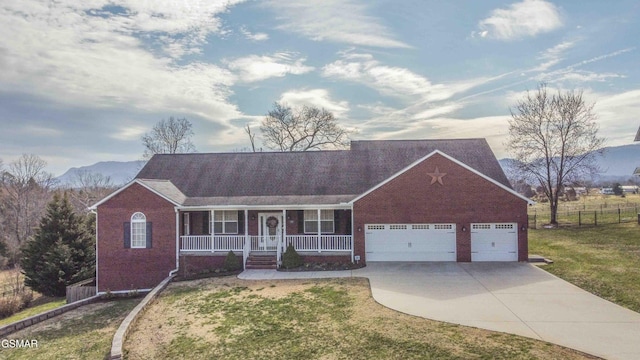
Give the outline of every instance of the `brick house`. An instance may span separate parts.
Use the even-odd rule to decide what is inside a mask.
[[[150,289],[172,272],[191,272],[220,267],[229,251],[236,252],[245,267],[278,266],[283,251],[289,243],[309,262],[424,261],[526,261],[528,257],[527,206],[530,201],[513,190],[485,139],[441,140],[353,141],[349,150],[289,152],[173,154],[155,155],[131,182],[93,206],[97,213],[97,280],[99,292]]]

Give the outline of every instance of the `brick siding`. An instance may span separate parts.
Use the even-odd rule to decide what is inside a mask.
[[[97,277],[98,292],[153,288],[169,275],[170,271],[176,267],[176,241],[175,236],[176,222],[174,205],[138,184],[134,183],[98,207],[98,225],[97,248],[98,252]],[[148,249],[124,248],[124,223],[129,221],[134,212],[142,212],[146,217],[146,221],[152,223],[152,247]]]
[[[354,203],[354,254],[359,255],[365,262],[365,224],[378,223],[455,223],[457,232],[457,261],[464,262],[471,261],[471,238],[469,229],[471,223],[512,222],[518,223],[518,261],[526,261],[528,257],[527,218],[527,202],[439,154],[435,154]],[[447,173],[442,179],[443,184],[436,183],[430,184],[432,177],[427,174],[435,172],[436,166],[440,173]],[[462,231],[463,225],[468,231]]]

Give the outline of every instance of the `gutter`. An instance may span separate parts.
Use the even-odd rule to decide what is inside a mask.
[[[180,228],[180,214],[177,205],[174,209],[174,210],[176,214],[176,227],[175,231],[176,241],[176,268],[170,271],[168,275],[170,277],[172,277],[178,272],[179,268],[179,242],[180,238],[179,234]]]

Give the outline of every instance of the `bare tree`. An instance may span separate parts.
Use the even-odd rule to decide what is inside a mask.
[[[118,188],[113,183],[110,177],[99,173],[84,170],[76,173],[68,193],[70,196],[72,205],[74,206],[76,212],[82,214],[87,212],[88,207],[94,204],[101,199],[107,196]]]
[[[585,103],[582,91],[557,92],[556,94],[550,95],[545,84],[540,84],[535,92],[529,92],[510,110],[512,118],[509,122],[509,137],[507,145],[516,161],[514,162],[521,172],[540,185],[550,204],[551,224],[557,226],[557,211],[559,195],[564,185],[588,174],[592,174],[598,171],[595,161],[597,155],[601,153],[604,138],[598,137],[598,127],[592,104]]]
[[[256,152],[255,143],[255,133],[252,133],[251,130],[250,126],[248,123],[245,128],[245,131],[249,137],[251,145],[252,151],[255,152]]]
[[[43,212],[45,205],[49,200],[50,190],[55,182],[53,175],[45,171],[46,162],[36,155],[30,154],[23,154],[20,158],[10,163],[8,169],[2,172],[2,200],[0,208],[6,232],[7,244],[14,261],[19,257],[19,250],[23,242],[31,236]]]
[[[331,112],[312,106],[304,106],[296,108],[292,108],[287,105],[276,102],[273,109],[269,112],[263,120],[260,128],[262,133],[264,144],[267,148],[282,151],[304,151],[316,149],[341,148],[348,146],[350,132],[340,126]]]
[[[186,153],[195,152],[195,147],[190,138],[194,135],[191,122],[184,118],[177,118],[171,117],[167,120],[163,119],[156,124],[152,131],[143,135],[142,139],[145,150],[143,155],[144,159],[149,159],[155,154],[165,154]]]

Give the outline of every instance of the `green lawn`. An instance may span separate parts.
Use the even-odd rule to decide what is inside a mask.
[[[517,336],[433,321],[400,313],[381,306],[372,299],[368,280],[360,278],[313,280],[245,281],[230,277],[171,284],[141,317],[127,337],[125,344],[125,353],[128,359],[380,359],[575,359],[591,358],[578,352],[547,343]]]
[[[56,308],[62,306],[66,304],[66,298],[53,298],[52,301],[47,302],[43,304],[25,309],[9,317],[0,320],[0,326],[6,325],[16,321],[24,319]]]
[[[0,349],[0,358],[5,359],[104,359],[109,353],[113,336],[124,317],[138,304],[140,298],[133,299],[121,299],[87,305],[48,320],[8,336],[7,339],[18,339],[37,340],[38,348],[6,349]]]
[[[551,259],[555,262],[542,268],[582,288],[599,296],[635,311],[640,312],[640,226],[636,223],[581,228],[540,229],[529,231],[529,254],[538,254]]]

